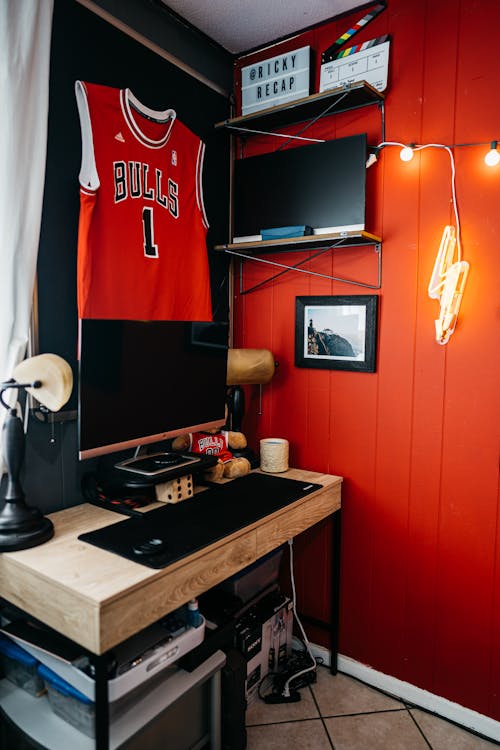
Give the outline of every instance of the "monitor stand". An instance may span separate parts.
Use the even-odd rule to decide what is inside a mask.
[[[139,456],[116,463],[114,468],[131,473],[138,479],[147,480],[150,484],[166,481],[170,478],[192,472],[202,461],[201,457],[173,452],[159,452],[151,454]]]
[[[187,475],[196,475],[214,466],[217,462],[217,456],[171,453],[143,455],[118,463],[111,468],[103,469],[83,475],[82,484],[83,493],[86,500],[99,506],[129,515],[143,515],[138,509],[157,501],[156,486]]]

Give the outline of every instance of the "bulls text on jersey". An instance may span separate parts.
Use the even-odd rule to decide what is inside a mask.
[[[115,190],[114,195],[115,204],[128,198],[150,200],[167,209],[173,218],[179,218],[179,186],[171,177],[167,177],[167,195],[163,191],[163,171],[157,167],[154,171],[154,178],[149,175],[150,168],[148,164],[134,161],[114,161],[113,166],[113,174]]]

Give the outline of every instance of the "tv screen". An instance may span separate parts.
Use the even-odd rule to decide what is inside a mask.
[[[311,226],[316,234],[363,230],[365,225],[366,135],[362,134],[311,145],[302,146],[246,158],[239,159],[235,162],[234,191],[234,242],[260,239],[260,230],[301,225]]]
[[[84,320],[80,324],[79,399],[79,456],[85,458],[146,444],[188,432],[221,427],[225,421],[227,363],[228,324],[169,321]]]

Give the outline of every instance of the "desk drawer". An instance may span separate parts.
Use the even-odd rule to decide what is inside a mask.
[[[319,492],[315,497],[309,496],[305,502],[293,508],[288,508],[271,520],[261,526],[256,530],[257,538],[257,557],[260,557],[301,532],[340,509],[341,505],[341,487],[338,485]]]
[[[202,553],[196,558],[174,570],[166,569],[159,571],[154,580],[147,583],[117,600],[104,604],[101,610],[101,639],[98,652],[103,653],[153,622],[232,575],[255,561],[257,557],[255,550],[255,531],[238,540],[238,543],[220,544],[210,551]]]

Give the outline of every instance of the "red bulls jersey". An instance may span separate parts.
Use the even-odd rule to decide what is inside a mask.
[[[196,432],[190,434],[190,446],[189,451],[206,455],[215,455],[224,462],[231,460],[234,457],[228,448],[228,439],[226,430],[215,434],[207,432]]]
[[[80,174],[80,218],[79,222],[77,284],[79,317],[154,320],[212,320],[209,270],[206,243],[207,220],[204,209],[201,183],[204,143],[177,119],[174,110],[155,112],[142,105],[130,91],[77,81],[76,92],[82,135],[82,162]]]

